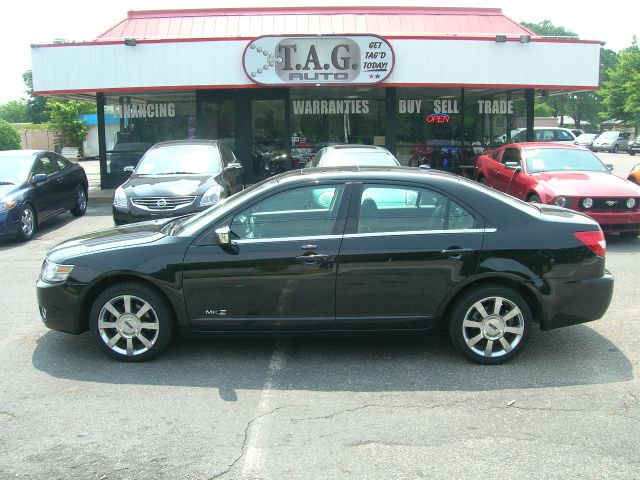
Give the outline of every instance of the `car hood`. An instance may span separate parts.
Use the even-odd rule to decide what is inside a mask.
[[[122,185],[128,197],[167,196],[178,196],[201,195],[209,188],[217,183],[216,178],[221,174],[205,174],[202,175],[133,175]]]
[[[58,263],[66,261],[66,259],[73,258],[90,253],[124,247],[131,247],[155,242],[165,236],[161,231],[162,226],[176,219],[158,219],[158,220],[111,228],[93,232],[67,240],[57,245],[48,252],[47,257],[52,261]]]
[[[19,186],[12,184],[10,185],[0,185],[0,199],[1,199],[17,190]]]
[[[640,188],[632,183],[613,174],[602,172],[547,172],[543,173],[532,174],[532,177],[550,189],[557,195],[576,196],[615,197],[640,196]]]

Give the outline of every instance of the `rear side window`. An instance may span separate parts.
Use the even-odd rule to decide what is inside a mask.
[[[557,130],[555,140],[560,141],[572,141],[573,137],[567,132],[562,130]]]
[[[420,231],[430,231],[454,229],[467,229],[475,227],[475,218],[465,209],[444,195],[424,188],[392,185],[365,184],[361,198],[357,233],[374,233]]]

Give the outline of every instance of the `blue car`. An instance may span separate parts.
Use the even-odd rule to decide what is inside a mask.
[[[69,210],[73,216],[81,216],[86,212],[88,183],[86,175],[82,167],[53,152],[36,150],[15,150],[11,151],[0,151],[0,238],[15,237],[23,241],[31,240],[41,222]]]

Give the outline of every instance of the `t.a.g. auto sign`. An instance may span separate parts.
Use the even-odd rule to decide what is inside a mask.
[[[261,37],[249,43],[244,52],[243,59],[244,68],[250,79],[257,83],[266,85],[325,84],[372,84],[381,82],[388,77],[392,70],[394,62],[394,55],[391,46],[382,38],[370,35],[360,36],[305,36],[285,37],[267,36]]]

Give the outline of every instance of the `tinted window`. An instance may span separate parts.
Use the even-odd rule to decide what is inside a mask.
[[[568,132],[561,130],[555,130],[556,136],[555,140],[560,141],[572,141],[573,137]]]
[[[472,228],[475,223],[474,217],[466,210],[443,195],[424,188],[389,185],[365,184],[362,192],[357,232],[362,233],[441,230],[450,229],[465,229]]]
[[[505,150],[501,161],[503,164],[507,162],[518,162],[518,164],[521,160],[521,155],[519,150],[514,148],[507,148]]]
[[[228,165],[236,162],[235,156],[229,147],[223,144],[220,144],[220,147],[222,159],[224,167],[227,167]]]
[[[54,159],[58,166],[59,170],[63,170],[68,167],[72,164],[66,159],[64,157],[56,156]]]
[[[52,159],[48,157],[42,157],[37,160],[34,166],[33,174],[44,174],[49,175],[54,173],[58,170]]]
[[[294,237],[310,237],[332,234],[344,185],[323,185],[298,188],[276,194],[250,207],[234,217],[230,226],[233,237],[239,239],[260,239]]]

